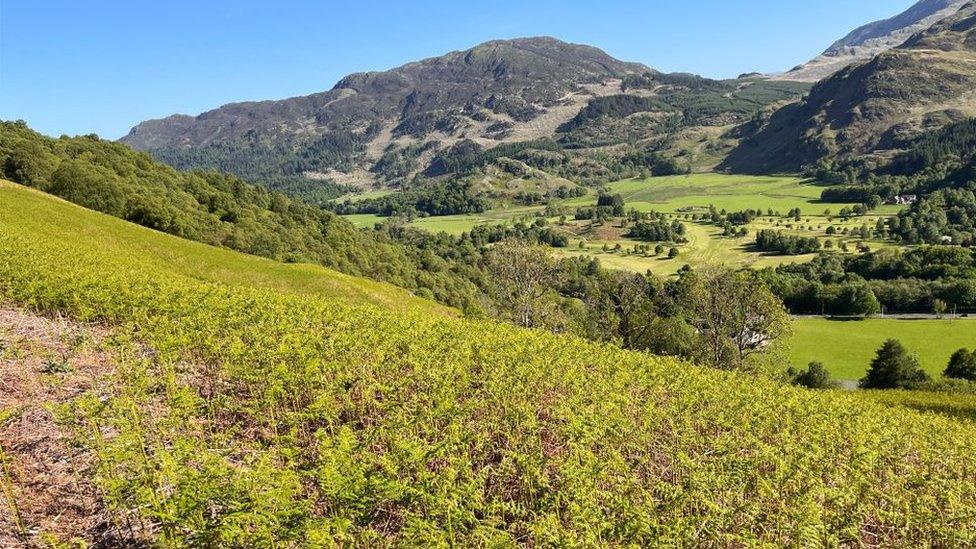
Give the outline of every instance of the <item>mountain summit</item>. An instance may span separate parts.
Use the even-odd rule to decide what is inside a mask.
[[[922,0],[905,11],[893,17],[861,26],[833,44],[818,57],[776,78],[783,80],[814,82],[831,75],[852,64],[869,59],[882,52],[900,45],[913,35],[954,14],[965,4],[967,0]]]
[[[179,167],[203,166],[232,171],[246,159],[248,163],[267,166],[266,172],[331,178],[352,183],[370,180],[369,170],[389,152],[414,145],[423,149],[412,152],[427,161],[435,152],[465,139],[485,146],[514,139],[526,140],[551,135],[557,127],[573,118],[590,99],[620,91],[623,76],[655,72],[640,64],[620,61],[594,47],[566,43],[552,38],[541,37],[487,42],[467,50],[411,63],[388,71],[351,74],[327,92],[275,101],[233,103],[196,116],[177,115],[138,124],[121,141],[135,148],[148,151]]]
[[[825,157],[856,158],[868,163],[884,163],[920,133],[976,115],[976,6],[976,2],[969,2],[951,16],[912,36],[900,46],[883,52],[867,62],[848,67],[815,85],[805,100],[781,108],[766,120],[758,120],[744,130],[745,138],[726,160],[724,167],[737,171],[754,172],[795,172]]]

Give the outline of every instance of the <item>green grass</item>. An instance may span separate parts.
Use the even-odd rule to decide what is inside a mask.
[[[380,223],[387,219],[387,218],[374,214],[350,214],[350,215],[341,216],[354,225],[361,228],[372,228],[375,224]]]
[[[814,255],[789,257],[757,253],[751,249],[757,230],[776,229],[803,236],[816,236],[822,240],[847,241],[852,247],[861,239],[841,235],[829,237],[825,234],[827,226],[855,229],[866,223],[873,228],[878,219],[897,213],[899,206],[885,206],[865,217],[842,220],[825,216],[826,209],[836,216],[843,207],[854,204],[828,204],[818,201],[823,188],[796,177],[784,176],[750,176],[709,173],[626,180],[609,184],[610,191],[623,194],[627,208],[672,213],[682,219],[685,212],[704,213],[711,204],[720,210],[737,211],[760,208],[764,212],[770,209],[785,215],[792,208],[800,208],[804,220],[795,224],[793,220],[761,218],[749,225],[750,235],[744,238],[725,238],[720,229],[705,223],[686,222],[689,242],[680,246],[681,256],[674,261],[622,253],[604,253],[601,248],[605,242],[612,248],[619,243],[624,248],[632,248],[636,241],[625,238],[600,239],[587,236],[587,250],[579,250],[579,238],[573,238],[569,249],[556,249],[557,254],[570,257],[585,255],[599,258],[607,267],[638,272],[650,271],[661,276],[671,276],[686,264],[698,268],[713,265],[760,268],[809,261]],[[543,207],[505,206],[478,214],[417,218],[410,225],[433,232],[444,232],[457,235],[484,224],[508,224],[541,211]],[[370,227],[386,218],[373,215],[350,215],[344,217],[359,227]],[[595,205],[596,197],[592,195],[555,202],[570,208]],[[867,243],[874,249],[895,245],[873,240]],[[787,223],[804,227],[786,228]]]
[[[516,205],[497,208],[484,213],[414,218],[408,225],[434,233],[445,232],[449,234],[456,235],[471,231],[474,227],[482,225],[501,225],[508,224],[524,216],[530,216],[543,208],[537,206],[533,207],[520,206]],[[390,218],[372,214],[350,214],[342,217],[358,227],[371,228],[377,223],[382,223]]]
[[[803,179],[787,176],[753,176],[704,173],[699,174],[624,180],[608,185],[611,191],[622,195],[628,206],[643,211],[653,210],[671,212],[687,208],[706,208],[711,204],[720,210],[737,211],[760,208],[764,210],[771,208],[784,214],[791,209],[799,207],[804,214],[819,214],[829,207],[838,210],[844,205],[820,203],[822,187],[806,183]]]
[[[911,351],[917,354],[924,369],[934,377],[939,377],[947,364],[951,354],[960,348],[976,348],[976,320],[965,319],[951,320],[913,320],[871,319],[860,321],[846,321],[805,318],[794,321],[794,333],[791,343],[791,361],[794,366],[805,367],[810,361],[821,361],[835,378],[847,380],[859,380],[865,373],[877,350],[887,338],[898,339]]]
[[[356,304],[373,303],[398,308],[419,308],[443,314],[450,310],[428,300],[421,299],[398,287],[351,276],[312,264],[288,264],[193,242],[128,223],[107,215],[91,211],[35,190],[0,180],[0,231],[16,234],[30,234],[38,238],[86,241],[107,255],[139,257],[144,266],[162,276],[187,276],[196,279],[341,300]]]
[[[290,275],[240,257],[215,260],[209,254],[229,253],[171,239],[7,184],[0,188],[0,297],[24,306],[111,325],[120,366],[114,377],[55,412],[93,459],[87,474],[112,522],[144,524],[158,546],[677,546],[858,546],[966,546],[976,543],[976,485],[972,473],[976,428],[969,423],[872,402],[845,393],[806,391],[760,377],[698,368],[683,362],[495,322],[460,319],[434,314],[423,301],[405,299],[399,307],[353,304],[338,290],[303,291],[292,280],[277,288],[266,277]]]
[[[336,202],[343,203],[350,202],[348,203],[353,203],[369,199],[380,198],[395,193],[396,191],[389,189],[381,189],[355,193],[350,193],[335,199]]]

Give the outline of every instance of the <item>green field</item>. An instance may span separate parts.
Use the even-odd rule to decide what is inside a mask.
[[[507,206],[476,214],[472,214],[426,217],[419,217],[410,222],[410,226],[426,230],[433,233],[445,232],[454,235],[459,235],[481,225],[500,225],[510,223],[517,219],[527,216],[532,216],[543,207]],[[342,217],[358,227],[370,228],[389,219],[388,217],[372,214],[351,214]]]
[[[812,361],[821,361],[837,379],[858,380],[864,375],[877,350],[886,339],[898,339],[911,351],[917,354],[923,368],[934,377],[940,376],[953,352],[961,348],[976,348],[976,320],[969,319],[947,320],[914,320],[872,319],[857,321],[847,321],[812,318],[805,318],[794,321],[794,332],[791,342],[791,361],[794,366],[803,367]]]
[[[609,184],[609,191],[622,194],[627,209],[664,212],[684,221],[688,231],[688,242],[680,246],[681,256],[676,260],[626,253],[639,242],[626,238],[624,230],[611,237],[597,237],[581,233],[587,223],[571,223],[565,228],[573,233],[570,248],[554,249],[558,255],[572,257],[584,255],[599,258],[607,267],[638,272],[650,271],[661,276],[672,275],[685,265],[696,267],[715,265],[759,268],[808,261],[814,256],[780,256],[758,253],[750,249],[757,231],[764,229],[782,230],[788,233],[838,242],[846,240],[852,247],[862,240],[848,235],[826,236],[826,228],[832,225],[839,229],[854,230],[865,224],[872,228],[880,218],[897,213],[898,206],[885,206],[865,217],[845,220],[825,215],[828,209],[834,217],[844,208],[854,204],[824,204],[819,199],[823,187],[811,184],[800,178],[787,176],[752,176],[701,173],[687,175],[625,180]],[[486,224],[507,224],[519,219],[529,220],[544,208],[540,206],[505,206],[478,214],[417,218],[409,225],[433,232],[445,232],[456,235]],[[772,210],[784,214],[795,208],[801,209],[802,219],[799,223],[779,217],[763,217],[748,225],[750,234],[743,238],[729,238],[722,235],[722,230],[710,224],[684,220],[685,214],[706,212],[710,205],[729,211],[740,211],[750,209]],[[386,218],[369,214],[344,216],[358,227],[371,227]],[[592,195],[554,202],[571,210],[577,207],[594,205],[596,198]],[[890,243],[873,240],[865,242],[874,249],[894,245]],[[602,251],[604,243],[612,248],[620,243],[623,251]],[[579,248],[580,239],[585,241],[585,248]]]
[[[607,185],[612,192],[621,194],[628,206],[643,211],[673,212],[693,208],[706,208],[713,204],[718,210],[739,211],[750,209],[771,209],[785,213],[794,208],[800,208],[804,215],[818,215],[828,208],[838,211],[845,204],[827,204],[819,201],[823,187],[812,184],[803,179],[790,176],[758,176],[703,173],[697,174],[625,180]],[[883,210],[878,213],[891,213]]]
[[[353,203],[368,199],[379,198],[393,194],[398,191],[390,189],[379,189],[381,190],[376,190],[346,194],[334,200],[340,203]]]

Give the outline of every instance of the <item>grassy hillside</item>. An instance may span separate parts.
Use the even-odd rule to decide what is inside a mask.
[[[396,309],[420,310],[438,314],[452,314],[451,310],[433,302],[418,298],[398,287],[351,276],[312,264],[288,264],[218,248],[182,239],[119,220],[110,216],[88,210],[38,191],[0,180],[0,225],[5,236],[27,238],[33,241],[86,243],[83,252],[93,249],[98,250],[100,260],[110,262],[115,258],[133,258],[141,267],[162,277],[185,277],[197,280],[320,297],[353,304],[370,303]]]
[[[857,380],[863,377],[876,353],[884,341],[892,338],[900,340],[912,352],[917,353],[922,367],[935,378],[941,376],[953,352],[961,348],[971,348],[976,346],[976,321],[970,319],[948,320],[898,320],[877,318],[858,321],[834,321],[826,319],[801,319],[794,322],[794,332],[791,342],[791,360],[794,365],[803,367],[812,361],[822,361],[836,378],[850,380]]]
[[[0,177],[62,197],[71,202],[160,231],[204,243],[287,262],[315,263],[353,275],[392,283],[447,304],[470,311],[479,309],[477,287],[453,270],[451,264],[397,244],[379,234],[360,231],[329,211],[244,182],[233,176],[212,172],[179,172],[121,144],[101,140],[94,136],[48,138],[29,129],[23,122],[0,122]]]
[[[118,223],[7,185],[0,196],[0,297],[17,303],[112,325],[119,367],[113,378],[55,412],[93,457],[90,473],[113,520],[106,528],[123,538],[144,536],[170,546],[370,545],[749,546],[925,545],[960,546],[976,543],[976,489],[970,461],[976,450],[976,427],[969,423],[861,401],[854,395],[807,392],[753,377],[702,370],[680,362],[497,323],[446,318],[409,303],[400,311],[367,305],[352,307],[330,290],[295,293],[214,267],[202,251],[173,255],[141,229],[128,234]],[[239,267],[266,264],[234,255]]]

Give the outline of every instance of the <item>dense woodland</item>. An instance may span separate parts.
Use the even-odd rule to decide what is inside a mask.
[[[391,216],[396,215],[409,218],[416,216],[439,216],[478,213],[488,210],[492,204],[488,199],[475,193],[471,185],[463,183],[422,182],[418,185],[409,187],[401,191],[381,197],[336,203],[329,203],[328,206],[340,215],[353,214],[377,214],[383,216]]]
[[[867,211],[884,202],[893,202],[899,197],[914,196],[916,201],[889,223],[888,231],[895,240],[911,244],[954,244],[970,246],[976,243],[976,126],[976,119],[967,119],[923,134],[905,145],[905,149],[888,164],[880,166],[870,166],[858,161],[837,162],[829,159],[821,162],[810,174],[822,180],[845,184],[824,190],[823,197],[824,202],[861,202]]]
[[[440,153],[433,161],[425,175],[438,176],[453,174],[460,176],[471,175],[493,164],[504,165],[507,158],[548,174],[573,180],[586,185],[596,185],[635,176],[661,176],[681,173],[681,169],[676,160],[665,156],[645,145],[628,144],[622,152],[613,154],[581,152],[571,145],[551,139],[536,140],[501,144],[487,149],[470,140],[464,140]]]
[[[781,231],[776,231],[767,229],[757,232],[755,243],[758,250],[766,252],[773,252],[785,255],[800,255],[819,252],[822,248],[822,245],[819,239],[812,237],[805,237],[787,234]]]
[[[923,313],[960,311],[965,312],[976,311],[976,261],[972,250],[959,247],[933,246],[903,250],[881,250],[859,255],[821,254],[809,263],[782,266],[764,271],[762,275],[774,292],[781,297],[792,312],[802,314],[868,315],[880,313],[883,307],[889,313]]]

